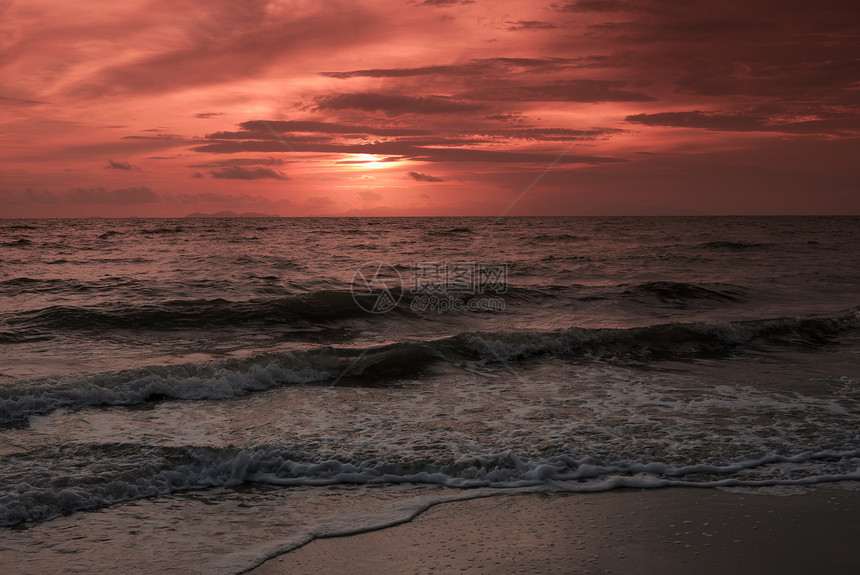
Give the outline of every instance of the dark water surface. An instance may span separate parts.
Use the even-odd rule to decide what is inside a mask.
[[[860,218],[693,218],[491,218],[0,220],[0,520],[5,548],[33,572],[55,572],[58,564],[86,571],[153,572],[169,568],[232,574],[322,533],[343,532],[407,518],[436,500],[528,489],[600,490],[623,486],[709,485],[791,487],[860,480]]]

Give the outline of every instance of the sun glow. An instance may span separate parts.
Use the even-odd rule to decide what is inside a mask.
[[[376,169],[384,167],[390,162],[385,162],[382,157],[371,154],[354,154],[349,161],[349,163],[357,167]]]

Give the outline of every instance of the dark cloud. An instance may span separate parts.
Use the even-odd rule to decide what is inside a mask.
[[[660,91],[666,99],[675,100],[679,94],[724,97],[761,101],[769,100],[856,106],[860,71],[857,48],[860,43],[860,12],[851,3],[823,0],[811,10],[808,3],[797,0],[772,0],[711,2],[692,0],[681,10],[670,0],[644,0],[640,2],[577,2],[563,5],[609,12],[609,7],[628,10],[621,21],[615,14],[607,14],[602,21],[593,19],[586,32],[592,49],[604,45],[609,53],[602,66],[629,70],[629,75],[651,83],[650,93]],[[560,49],[563,42],[576,43],[577,39],[558,39]]]
[[[763,127],[761,119],[748,115],[713,112],[706,113],[698,110],[679,112],[667,112],[652,114],[642,114],[630,115],[625,118],[626,122],[655,126],[661,126],[691,128],[698,128],[717,131],[761,131]]]
[[[562,12],[617,12],[630,10],[636,8],[634,3],[624,0],[577,0],[579,1],[570,2],[563,4],[552,4],[551,6],[555,9]]]
[[[191,178],[198,179],[202,178],[204,177],[202,173],[198,172],[195,172],[191,174]]]
[[[340,72],[321,72],[320,75],[333,78],[341,79],[345,79],[357,77],[371,77],[375,78],[392,77],[404,77],[430,75],[462,75],[467,74],[474,69],[474,65],[464,65],[460,66],[448,65],[436,65],[411,68],[365,69]]]
[[[473,112],[479,110],[482,106],[469,102],[465,102],[443,96],[427,96],[415,97],[367,92],[365,93],[346,93],[319,97],[315,98],[317,110],[342,110],[349,109],[373,112],[381,112],[388,116],[395,116],[409,114],[431,115],[438,114],[452,114]]]
[[[196,119],[197,118],[206,119],[224,115],[224,113],[218,112],[210,112],[206,113],[201,113],[195,114]]]
[[[624,89],[628,83],[621,81],[580,79],[556,84],[542,85],[524,85],[518,82],[508,82],[489,85],[459,94],[455,97],[465,100],[533,101],[609,102],[635,102],[654,101],[653,97],[641,92]]]
[[[444,181],[443,179],[433,176],[418,172],[410,171],[406,173],[408,177],[416,181],[429,182],[440,182]]]
[[[566,128],[525,128],[490,130],[480,130],[476,131],[478,135],[499,138],[521,140],[544,141],[599,140],[629,132],[628,130],[616,128],[595,128],[578,130]]]
[[[175,142],[176,141],[180,141],[184,139],[184,137],[173,134],[159,134],[151,136],[143,136],[139,135],[125,136],[121,139],[128,140],[134,140],[167,141]]]
[[[392,78],[430,75],[461,76],[473,77],[477,75],[496,74],[508,72],[528,70],[533,73],[541,73],[554,72],[569,69],[595,66],[606,58],[602,56],[589,56],[578,58],[501,58],[473,59],[463,64],[425,66],[410,68],[365,69],[340,72],[322,72],[323,76],[341,79],[345,79],[357,77]]]
[[[686,128],[694,128],[712,131],[741,132],[773,132],[796,134],[824,135],[828,134],[855,135],[860,134],[860,117],[852,114],[831,114],[831,117],[812,117],[804,115],[788,115],[781,113],[771,115],[766,112],[774,108],[761,108],[742,113],[732,113],[719,111],[705,112],[699,110],[630,115],[625,118],[627,122],[651,126]]]
[[[46,103],[44,102],[33,100],[17,98],[0,96],[0,105],[13,105],[28,106],[44,104]]]
[[[413,158],[417,160],[431,162],[472,162],[481,163],[485,162],[530,163],[541,165],[549,165],[555,161],[560,164],[599,164],[625,161],[618,158],[609,157],[578,155],[565,155],[560,158],[558,154],[527,152],[466,149],[421,148]]]
[[[398,157],[402,159],[413,159],[430,162],[513,162],[536,163],[540,165],[548,165],[556,159],[556,155],[545,153],[453,148],[439,148],[419,146],[414,142],[391,141],[359,144],[340,144],[301,142],[290,146],[296,152],[330,153],[337,154],[372,154]],[[283,144],[276,140],[224,140],[210,143],[192,148],[195,152],[229,154],[251,152],[286,152]],[[558,163],[591,164],[622,161],[611,157],[576,155],[566,155]]]
[[[530,30],[553,29],[558,28],[558,26],[549,22],[533,20],[520,20],[518,21],[508,21],[509,27],[506,29],[509,31]]]
[[[126,161],[121,161],[117,162],[110,159],[108,159],[108,165],[105,167],[108,169],[113,169],[129,171],[137,169]]]
[[[458,5],[462,5],[475,4],[474,0],[424,0],[418,4],[419,6],[448,7]]]
[[[501,113],[497,114],[492,114],[485,116],[485,119],[502,121],[503,122],[510,123],[521,124],[525,122],[525,118],[522,114],[514,113]]]
[[[269,168],[260,167],[246,168],[236,165],[215,170],[211,170],[210,173],[213,178],[222,179],[251,180],[269,179],[286,180],[290,178],[287,175]]]
[[[288,162],[281,158],[268,157],[270,158],[239,158],[228,160],[211,161],[206,163],[189,165],[188,167],[195,168],[215,168],[235,166],[282,166]]]
[[[328,134],[391,136],[410,136],[425,135],[433,133],[425,129],[416,129],[412,128],[353,125],[348,125],[319,121],[272,121],[255,120],[239,123],[242,132],[234,133],[239,135],[270,136],[272,131],[282,134],[302,132]]]

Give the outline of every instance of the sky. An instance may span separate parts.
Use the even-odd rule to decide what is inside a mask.
[[[251,212],[285,216],[330,215],[489,215],[860,214],[860,12],[854,2],[815,1],[519,0],[122,0],[0,0],[0,217],[180,217],[195,212]]]

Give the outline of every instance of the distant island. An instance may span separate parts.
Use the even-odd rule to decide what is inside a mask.
[[[251,212],[236,213],[231,211],[221,211],[216,213],[207,213],[195,212],[187,215],[186,218],[270,218],[281,217],[279,215]]]

